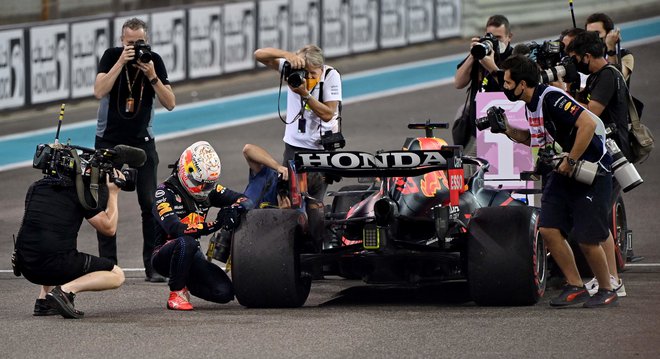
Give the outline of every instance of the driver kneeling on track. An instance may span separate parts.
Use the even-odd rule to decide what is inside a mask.
[[[155,196],[153,213],[158,224],[156,231],[156,247],[152,256],[153,269],[160,274],[169,278],[170,295],[166,307],[172,310],[192,310],[193,306],[190,302],[190,294],[209,301],[219,303],[226,303],[234,299],[233,286],[228,276],[221,268],[207,260],[200,249],[199,238],[222,229],[233,230],[240,224],[241,215],[253,207],[253,203],[244,195],[224,187],[218,182],[221,171],[221,163],[218,155],[210,144],[204,140],[193,144],[183,151],[169,178],[158,186]],[[206,221],[207,213],[212,206],[221,208],[215,221]]]
[[[567,282],[561,294],[550,301],[550,306],[559,307],[583,303],[585,307],[599,307],[617,305],[617,294],[611,287],[605,253],[601,244],[608,238],[609,230],[607,218],[612,185],[611,158],[605,148],[605,127],[598,117],[586,110],[563,90],[539,83],[539,70],[536,63],[526,57],[517,56],[507,59],[501,66],[504,70],[504,93],[511,102],[520,100],[526,102],[529,129],[514,128],[505,123],[503,128],[496,131],[505,133],[511,140],[539,149],[539,155],[550,148],[556,153],[565,152],[565,156],[554,156],[549,170],[545,174],[544,186],[541,202],[540,233],[553,258],[563,273]],[[581,279],[571,248],[566,239],[569,232],[574,235],[592,271],[600,283],[605,283],[594,296],[590,296]],[[592,163],[597,169],[591,183],[580,180],[578,175],[586,161]]]

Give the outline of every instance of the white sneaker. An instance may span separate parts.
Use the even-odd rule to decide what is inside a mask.
[[[585,282],[585,286],[589,293],[589,295],[593,296],[598,290],[599,286],[598,280],[595,277],[586,283]]]
[[[610,283],[613,291],[617,292],[618,297],[623,297],[627,296],[624,284],[623,285],[622,279],[616,280],[614,276],[610,275]],[[594,295],[599,289],[599,283],[595,277],[588,281],[585,285],[590,295]]]
[[[617,293],[618,297],[623,297],[628,296],[626,292],[625,287],[621,278],[620,277],[618,281],[613,277],[615,276],[610,276],[610,283],[612,287],[612,291],[613,290]]]

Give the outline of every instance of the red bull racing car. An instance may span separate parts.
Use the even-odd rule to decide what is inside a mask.
[[[433,128],[447,128],[447,123],[413,124],[408,128],[425,130],[425,136],[407,140],[404,149],[373,154],[362,152],[320,152],[298,153],[291,169],[290,183],[293,208],[253,210],[248,213],[232,239],[232,275],[238,302],[249,307],[298,307],[304,304],[309,294],[312,280],[321,267],[326,273],[361,279],[367,284],[386,284],[410,286],[424,286],[460,281],[467,282],[471,299],[480,305],[532,305],[545,294],[547,253],[537,229],[539,210],[513,198],[510,192],[486,187],[483,179],[489,165],[485,160],[463,156],[461,146],[448,146],[444,141],[433,136]],[[322,172],[347,178],[374,177],[372,185],[348,185],[336,192],[331,206],[319,206],[317,199],[309,198],[305,192],[304,176],[305,172]],[[477,166],[474,175],[464,179],[464,165]]]

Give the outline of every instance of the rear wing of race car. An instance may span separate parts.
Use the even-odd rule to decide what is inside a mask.
[[[444,146],[438,150],[415,150],[379,152],[375,154],[353,151],[331,152],[297,152],[294,158],[295,170],[302,173],[307,172],[322,172],[343,177],[413,177],[436,171],[447,171],[451,201],[453,203],[458,203],[458,196],[463,187],[464,181],[462,157],[462,146]]]
[[[426,173],[439,170],[451,170],[462,169],[462,146],[444,146],[439,150],[416,150],[380,152],[376,154],[353,151],[329,152],[296,152],[294,159],[296,170],[300,172],[324,172],[344,177],[402,177],[417,176]]]

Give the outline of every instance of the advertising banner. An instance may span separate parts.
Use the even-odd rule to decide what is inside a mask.
[[[288,0],[263,0],[258,3],[259,12],[258,31],[258,43],[257,48],[270,47],[287,50],[292,50],[289,48],[290,12]]]
[[[256,7],[254,2],[243,2],[241,3],[229,3],[224,6],[224,29],[223,38],[224,50],[223,54],[224,58],[223,68],[226,73],[250,69],[255,68],[255,61],[253,55],[256,43]]]
[[[407,0],[407,35],[408,43],[415,43],[433,40],[434,36],[433,27],[433,18],[434,0]]]
[[[436,2],[435,14],[436,22],[435,32],[438,39],[446,38],[456,36],[460,36],[461,3],[460,0],[435,0]]]
[[[186,73],[186,36],[185,10],[177,10],[175,11],[160,12],[151,14],[151,21],[149,33],[149,41],[153,51],[159,54],[162,58],[167,70],[169,80],[173,82],[185,79]]]
[[[110,47],[110,32],[108,19],[104,19],[75,23],[71,24],[71,97],[76,98],[92,96],[96,77],[98,64],[105,50]]]
[[[378,0],[351,0],[351,7],[350,35],[349,44],[352,53],[356,53],[369,51],[377,49],[378,45],[377,39],[378,29]]]
[[[380,46],[383,48],[402,46],[406,44],[406,4],[405,0],[382,0],[381,2],[380,17]]]
[[[350,11],[349,0],[323,0],[323,26],[322,31],[323,33],[321,45],[325,56],[329,57],[346,55],[350,53],[349,40],[349,29]]]
[[[506,189],[534,188],[534,182],[520,181],[520,172],[533,170],[532,152],[529,146],[513,142],[503,134],[494,134],[488,129],[483,131],[477,130],[477,157],[486,159],[490,164],[489,172],[485,176],[488,185],[495,186],[501,185]],[[477,118],[485,117],[487,109],[494,105],[505,110],[508,122],[516,128],[529,128],[525,114],[525,103],[521,101],[511,103],[502,92],[484,92],[477,94],[476,100]]]
[[[55,100],[68,98],[70,93],[70,75],[69,26],[68,24],[53,25],[41,26],[30,28],[30,63],[31,95],[32,103],[42,103]]]
[[[291,0],[291,40],[290,51],[294,51],[308,44],[313,44],[320,45],[320,26],[321,21],[320,8],[320,0]]]
[[[222,73],[221,61],[222,41],[222,8],[218,6],[189,9],[188,17],[189,21],[188,30],[188,74],[189,78],[197,78],[209,76],[218,75]]]
[[[0,109],[22,106],[26,101],[26,92],[25,45],[24,31],[21,29],[0,31]]]

